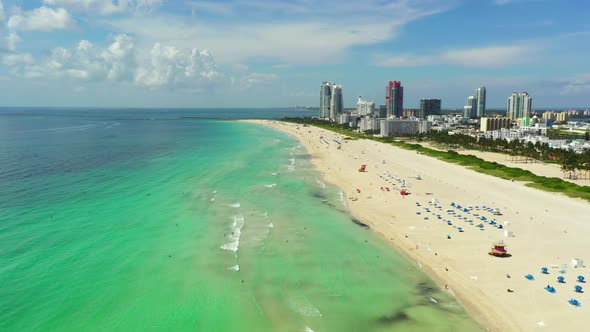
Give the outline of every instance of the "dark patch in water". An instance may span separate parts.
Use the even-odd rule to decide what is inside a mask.
[[[418,287],[419,293],[424,296],[430,296],[437,292],[437,289],[431,286],[429,283],[425,282],[422,282],[417,285]]]
[[[312,192],[312,194],[311,195],[316,198],[326,199],[326,196],[320,192]]]
[[[382,325],[390,325],[402,322],[411,320],[411,318],[403,311],[401,311],[388,316],[382,316],[377,319],[377,322]]]
[[[366,224],[355,218],[351,218],[352,222],[362,227],[370,229],[369,225]]]
[[[311,155],[309,154],[298,154],[294,156],[295,159],[302,160],[311,160]]]

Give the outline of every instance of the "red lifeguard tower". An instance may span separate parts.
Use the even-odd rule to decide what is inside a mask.
[[[488,253],[489,255],[497,257],[510,257],[511,255],[507,252],[506,247],[507,246],[503,241],[499,241],[492,244],[494,245]]]
[[[362,165],[361,166],[358,171],[361,172],[366,172],[366,166],[368,165],[364,164]]]

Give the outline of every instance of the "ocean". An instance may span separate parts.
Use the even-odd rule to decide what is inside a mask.
[[[198,110],[116,109],[0,108],[0,331],[398,331],[482,331],[456,300],[438,288],[415,264],[399,254],[378,235],[353,222],[346,212],[344,196],[338,189],[324,183],[303,148],[293,138],[255,124],[219,119],[266,118],[316,114],[304,111],[272,109],[202,109]]]

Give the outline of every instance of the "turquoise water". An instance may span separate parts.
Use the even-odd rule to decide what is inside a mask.
[[[427,277],[373,233],[353,223],[345,211],[338,189],[324,185],[299,143],[282,134],[253,124],[229,121],[181,119],[187,113],[150,111],[20,111],[0,113],[0,331],[469,331],[480,330],[456,302],[441,292]],[[211,111],[221,117],[234,111]],[[200,112],[188,113],[199,118]]]

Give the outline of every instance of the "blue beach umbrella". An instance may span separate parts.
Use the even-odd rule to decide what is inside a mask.
[[[561,283],[565,283],[565,278],[562,276],[558,276],[557,278],[557,282]]]
[[[578,293],[582,293],[583,291],[583,290],[582,286],[577,285],[574,287],[574,291]]]
[[[545,274],[549,274],[548,269],[549,268],[543,267],[541,269],[541,273]]]
[[[576,306],[580,306],[581,304],[578,300],[574,299],[570,299],[569,301],[568,299],[568,303],[570,303],[572,305]]]

